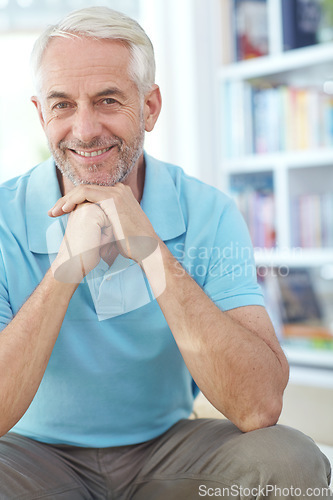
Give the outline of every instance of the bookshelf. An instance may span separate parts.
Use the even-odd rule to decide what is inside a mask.
[[[240,61],[237,45],[235,8],[246,0],[216,0],[216,17],[220,20],[217,41],[220,47],[219,60],[216,68],[218,105],[217,120],[220,136],[219,146],[220,170],[219,186],[235,198],[248,224],[254,246],[257,265],[278,268],[298,267],[319,269],[322,275],[329,269],[333,270],[333,42],[333,36],[322,43],[323,36],[318,37],[318,43],[304,47],[286,50],[286,24],[282,9],[291,4],[293,0],[256,0],[266,7],[266,28],[259,31],[266,35],[267,54]],[[284,346],[290,362],[303,369],[307,366],[325,370],[333,368],[333,350],[323,347],[319,350],[301,342],[299,346],[286,342]],[[327,285],[333,294],[333,278],[327,271]],[[328,329],[333,333],[333,318],[328,318]]]

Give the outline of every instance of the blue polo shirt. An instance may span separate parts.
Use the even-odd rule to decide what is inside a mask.
[[[41,384],[30,406],[13,431],[37,440],[50,443],[63,443],[86,447],[104,447],[139,443],[160,435],[181,418],[186,418],[191,414],[194,394],[192,377],[186,367],[172,334],[143,274],[136,263],[122,259],[109,270],[103,261],[79,286],[71,301]],[[177,259],[222,311],[246,305],[263,305],[262,293],[257,283],[251,244],[245,224],[234,204],[227,196],[215,189],[187,176],[180,168],[163,163],[145,154],[146,170],[144,190],[141,205],[157,233]],[[57,221],[47,216],[47,212],[61,195],[54,162],[51,158],[22,176],[5,183],[0,188],[0,329],[5,327],[41,281],[57,252],[66,222],[66,216]]]

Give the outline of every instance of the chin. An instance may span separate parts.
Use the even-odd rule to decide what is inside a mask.
[[[123,181],[128,178],[136,163],[138,156],[138,150],[136,150],[136,154],[118,159],[118,161],[112,163],[103,162],[84,166],[70,161],[69,158],[64,158],[56,151],[53,152],[56,164],[62,175],[69,179],[74,186],[84,184],[88,184],[104,186],[112,186]]]
[[[122,170],[114,172],[104,172],[95,168],[94,171],[85,172],[84,174],[77,172],[62,172],[74,185],[78,185],[87,184],[92,185],[107,186],[111,187],[120,182],[123,182],[129,175],[132,169],[130,170],[126,169],[125,171]]]

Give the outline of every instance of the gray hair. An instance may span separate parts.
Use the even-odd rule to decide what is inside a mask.
[[[130,75],[137,86],[140,93],[144,94],[150,90],[155,80],[155,63],[154,50],[151,41],[143,29],[136,21],[121,13],[106,7],[90,7],[75,11],[69,14],[62,20],[58,24],[50,26],[42,33],[36,41],[31,56],[31,63],[33,72],[33,76],[37,92],[41,92],[41,69],[43,56],[48,45],[53,37],[61,37],[68,38],[80,36],[96,39],[102,39],[117,40],[121,41],[127,45],[129,49],[131,58],[130,71]]]

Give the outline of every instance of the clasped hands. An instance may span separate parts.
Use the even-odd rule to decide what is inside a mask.
[[[85,276],[98,265],[102,257],[110,266],[119,253],[125,257],[133,260],[140,264],[158,246],[158,238],[148,218],[135,198],[130,187],[120,183],[112,187],[108,187],[93,185],[79,185],[57,201],[55,205],[49,210],[48,215],[54,218],[68,213],[69,215],[66,231],[57,256],[51,267],[55,278],[59,281],[69,283],[80,283]]]

